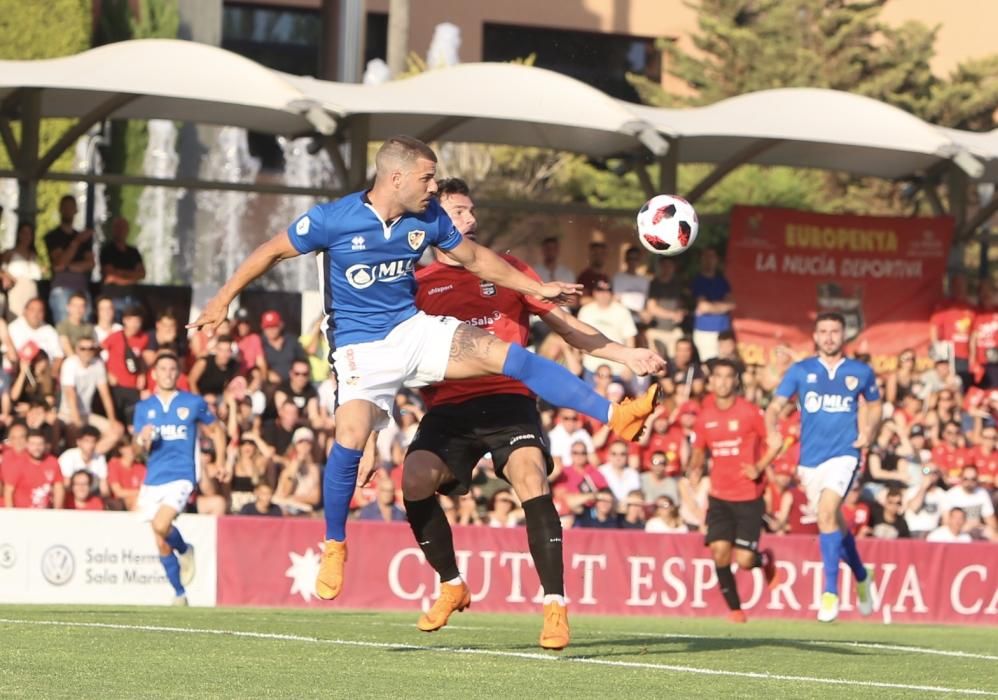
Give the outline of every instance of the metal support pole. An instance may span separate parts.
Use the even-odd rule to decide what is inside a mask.
[[[660,171],[659,176],[659,193],[676,193],[678,190],[678,148],[676,142],[668,138],[669,148],[666,154],[658,159]]]
[[[354,190],[365,188],[367,181],[369,125],[369,117],[357,117],[350,120],[350,153],[349,172],[350,176],[349,189]]]
[[[17,165],[19,194],[17,213],[20,219],[34,224],[37,216],[37,196],[38,174],[37,169],[39,156],[41,105],[41,91],[37,89],[26,89],[21,97],[20,113],[21,129],[20,159]]]

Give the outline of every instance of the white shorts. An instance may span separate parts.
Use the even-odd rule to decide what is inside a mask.
[[[348,345],[337,349],[333,354],[333,365],[337,378],[337,406],[352,400],[365,400],[381,408],[386,414],[372,428],[377,431],[387,428],[397,392],[404,386],[414,388],[442,381],[449,361],[452,339],[461,321],[450,316],[434,316],[419,312],[394,328],[383,340]]]
[[[858,462],[857,458],[852,456],[840,456],[829,459],[815,467],[798,466],[797,474],[801,484],[807,496],[809,504],[816,509],[822,491],[827,489],[832,491],[844,498],[850,487],[856,473]]]
[[[151,522],[158,512],[161,506],[166,506],[180,513],[185,510],[188,500],[194,488],[193,482],[186,480],[177,480],[161,484],[153,485],[143,484],[140,488],[137,500],[137,509],[143,522]]]

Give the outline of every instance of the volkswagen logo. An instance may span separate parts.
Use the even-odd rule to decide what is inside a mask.
[[[13,567],[16,562],[16,551],[13,545],[5,543],[0,546],[0,568],[8,569]]]
[[[69,582],[72,578],[75,571],[75,561],[71,551],[63,545],[54,545],[45,551],[41,559],[41,568],[43,577],[52,585],[61,586]]]

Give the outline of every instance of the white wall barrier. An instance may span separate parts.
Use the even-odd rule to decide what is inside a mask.
[[[133,513],[0,509],[0,603],[167,605],[174,595],[160,563],[151,528]],[[196,573],[192,584],[187,587],[189,603],[194,606],[215,606],[217,590],[217,520],[213,516],[181,515],[176,524],[187,541],[195,546]]]

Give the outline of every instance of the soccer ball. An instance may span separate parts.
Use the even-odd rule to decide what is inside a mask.
[[[637,214],[636,227],[638,239],[642,246],[653,254],[667,256],[676,256],[686,251],[695,242],[698,231],[698,217],[692,205],[680,196],[662,194],[654,197],[644,204]]]

